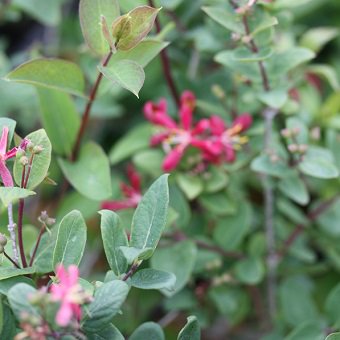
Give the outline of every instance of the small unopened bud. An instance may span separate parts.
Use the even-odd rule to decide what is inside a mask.
[[[301,154],[305,154],[308,149],[308,145],[306,144],[303,144],[299,145],[299,151]]]
[[[249,44],[251,42],[252,38],[251,36],[247,35],[243,36],[241,39],[242,43],[247,44]]]
[[[25,150],[19,148],[16,153],[16,159],[20,160],[21,157],[25,156],[26,152],[25,154]]]
[[[54,224],[55,224],[56,219],[49,217],[49,216],[46,211],[42,211],[40,217],[39,215],[38,220],[42,223],[47,224],[45,225],[50,226]]]
[[[4,247],[5,245],[6,247],[7,241],[7,237],[5,235],[0,233],[0,245]]]
[[[30,140],[30,143],[29,141],[26,147],[26,148],[29,152],[33,152],[33,149],[35,145]]]
[[[41,145],[37,145],[33,147],[33,152],[34,154],[38,154],[42,152],[43,151],[43,147]]]
[[[296,144],[290,144],[288,145],[288,149],[291,153],[295,153],[299,151],[299,146]]]
[[[28,165],[29,161],[28,157],[24,156],[22,156],[19,161],[21,165],[22,164],[24,166]]]
[[[236,42],[240,40],[241,39],[241,35],[239,33],[233,32],[231,35],[231,39]]]
[[[281,133],[282,136],[286,138],[290,138],[292,136],[291,131],[290,129],[286,128],[284,129],[282,129],[280,133]]]

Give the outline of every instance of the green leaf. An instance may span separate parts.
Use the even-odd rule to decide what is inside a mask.
[[[7,148],[10,148],[10,146],[14,133],[14,132],[16,125],[16,121],[9,118],[1,117],[0,118],[0,134],[2,134],[3,127],[6,126],[8,127],[9,131],[8,133]]]
[[[226,187],[229,181],[229,178],[225,171],[221,168],[217,167],[213,166],[215,167],[210,167],[205,178],[204,179],[204,191],[209,193],[213,193],[223,189]]]
[[[111,164],[115,164],[125,159],[130,157],[138,151],[148,148],[150,143],[149,141],[152,135],[152,128],[150,124],[143,124],[135,127],[131,129],[114,145],[109,154],[109,157]]]
[[[78,158],[76,162],[72,162],[58,158],[58,162],[65,176],[75,189],[85,196],[91,199],[100,201],[109,198],[111,195],[111,180],[109,160],[100,146],[93,142],[89,142],[82,147]]]
[[[7,207],[10,203],[14,203],[16,202],[20,199],[25,198],[32,195],[35,195],[36,193],[32,191],[25,189],[17,187],[0,187],[0,198],[3,204],[3,205]]]
[[[109,326],[95,333],[89,333],[87,334],[88,338],[88,340],[109,340],[107,339],[114,340],[125,340],[124,336],[120,333],[120,332],[114,325],[110,324]]]
[[[44,129],[40,129],[26,136],[34,145],[38,145],[42,147],[42,151],[34,156],[33,163],[31,169],[30,176],[28,181],[27,188],[31,190],[40,184],[47,176],[51,159],[51,143]],[[14,164],[13,174],[15,181],[19,186],[21,184],[22,174],[22,170],[23,166],[17,159]]]
[[[289,169],[286,163],[279,159],[279,160],[272,161],[268,154],[262,154],[254,159],[251,163],[251,169],[254,171],[262,173],[281,178],[285,177]]]
[[[334,27],[316,27],[318,28],[314,28],[310,29],[303,34],[300,40],[300,45],[309,49],[317,53],[330,41],[337,37],[339,34],[339,29]]]
[[[49,1],[43,0],[12,0],[11,5],[22,10],[37,20],[45,25],[52,26],[56,26],[60,22],[61,18],[61,12],[62,0]]]
[[[187,318],[187,322],[183,329],[180,332],[178,336],[177,340],[199,340],[201,339],[200,330],[199,324],[197,318],[194,316],[190,316]]]
[[[168,174],[164,174],[153,183],[140,202],[134,214],[132,222],[130,244],[133,247],[141,249],[150,248],[155,249],[159,241],[166,222],[169,201],[168,180]]]
[[[323,78],[327,81],[334,91],[339,91],[340,87],[340,84],[338,78],[337,71],[332,67],[328,65],[318,64],[315,64],[308,66],[307,71],[308,71],[317,75]]]
[[[101,234],[103,242],[105,254],[109,264],[114,273],[118,276],[126,272],[127,268],[127,262],[120,250],[119,247],[128,245],[128,240],[125,231],[121,226],[119,216],[113,212],[108,210],[100,210],[101,220]]]
[[[251,51],[245,47],[241,47],[236,49],[232,51],[232,57],[235,61],[243,63],[255,62],[256,63],[260,61],[263,61],[269,58],[273,55],[273,50],[270,48],[265,48],[260,50],[259,52],[255,53]]]
[[[108,64],[108,68],[112,68],[110,66],[122,60],[128,60],[136,62],[139,65],[144,68],[165,48],[170,44],[159,40],[152,39],[148,39],[141,42],[135,47],[127,51],[120,50],[112,56]]]
[[[0,331],[0,338],[3,339],[14,339],[17,333],[16,328],[16,324],[15,319],[11,311],[10,307],[4,304],[2,305],[3,311],[2,319],[3,325],[6,325],[6,327],[3,327],[2,331]]]
[[[280,89],[276,89],[276,90],[265,92],[263,92],[259,94],[258,95],[259,100],[266,105],[273,108],[280,109],[286,102],[288,98],[288,95],[286,90]]]
[[[236,209],[235,202],[232,200],[230,198],[226,193],[227,192],[217,192],[219,193],[208,194],[204,194],[202,195],[198,198],[200,203],[206,209],[210,212],[214,214],[223,216],[226,215],[234,214]]]
[[[285,51],[275,54],[267,63],[267,72],[272,76],[280,76],[284,75],[288,72],[301,64],[310,60],[315,57],[315,53],[308,49],[300,47],[293,47]]]
[[[130,283],[134,287],[142,289],[160,289],[173,290],[176,282],[176,276],[172,273],[167,272],[149,268],[137,271],[131,278]]]
[[[258,258],[252,258],[254,257],[242,260],[241,260],[236,264],[235,269],[235,275],[237,279],[241,282],[246,284],[253,285],[257,284],[261,282],[264,276],[265,272],[265,268],[263,262]]]
[[[17,319],[20,320],[22,315],[22,313],[26,312],[31,316],[39,317],[39,313],[36,307],[32,305],[29,301],[29,296],[37,292],[37,290],[31,286],[25,283],[19,283],[14,286],[9,290],[7,295],[9,303]]]
[[[97,55],[102,56],[109,52],[109,46],[106,40],[102,31],[101,22],[101,15],[105,16],[107,22],[110,27],[113,21],[120,15],[119,4],[118,0],[81,0],[79,6],[79,13],[80,23],[83,35],[86,42],[90,49]]]
[[[108,67],[98,66],[99,70],[103,75],[114,83],[126,89],[134,94],[139,98],[138,94],[144,83],[145,79],[145,74],[143,68],[137,62],[129,60],[123,59],[111,64]]]
[[[286,340],[324,340],[325,335],[324,334],[323,327],[321,323],[316,321],[309,321],[297,326],[285,339]]]
[[[279,299],[281,306],[282,315],[284,319],[289,325],[294,326],[299,326],[306,321],[315,320],[318,318],[318,312],[312,297],[312,288],[310,280],[305,277],[291,276],[289,278],[284,280],[281,284],[279,288]]]
[[[269,16],[265,16],[253,30],[252,29],[251,36],[253,37],[267,29],[272,27],[278,24],[278,21],[276,17]]]
[[[86,231],[87,229],[86,224],[80,212],[75,210],[65,216],[60,223],[58,230],[57,238],[54,250],[53,257],[53,263],[54,269],[57,264],[62,264],[67,267],[72,264],[79,265],[85,248],[86,242]]]
[[[24,276],[15,276],[17,277],[13,277],[6,279],[0,281],[0,293],[4,295],[7,295],[9,290],[15,285],[19,283],[24,283],[34,287],[34,281]]]
[[[213,237],[217,244],[218,244],[226,250],[234,250],[238,248],[244,239],[250,231],[252,220],[252,211],[250,205],[245,202],[239,206],[235,214],[231,216],[224,217],[218,221],[213,233]]]
[[[339,172],[335,165],[325,160],[319,159],[306,159],[301,163],[300,162],[299,167],[300,171],[307,175],[318,178],[327,179],[336,178],[339,176]]]
[[[137,260],[142,260],[147,259],[151,257],[153,253],[153,249],[152,248],[148,248],[140,249],[132,247],[121,246],[119,249],[125,258],[128,264],[131,264]]]
[[[160,325],[154,322],[146,322],[139,326],[133,333],[129,338],[129,340],[165,340],[164,332],[163,331]]]
[[[61,155],[69,156],[72,151],[80,124],[80,119],[70,95],[54,90],[41,88],[37,88],[38,95],[40,100],[41,116],[43,125],[52,144],[53,150],[57,153]]]
[[[152,268],[169,272],[174,273],[176,277],[176,281],[173,291],[166,290],[162,290],[162,293],[169,297],[175,294],[184,288],[184,287],[189,280],[195,264],[197,255],[197,249],[195,243],[188,241],[183,241],[174,245],[164,248],[160,248],[156,250],[151,260],[151,264]]]
[[[9,278],[25,275],[31,274],[35,273],[35,269],[32,267],[31,267],[20,269],[12,267],[0,267],[0,280],[5,280]]]
[[[203,182],[199,176],[187,174],[188,173],[178,173],[176,176],[176,180],[178,185],[180,188],[184,193],[189,200],[192,200],[198,196],[203,190]]]
[[[43,234],[34,260],[33,265],[37,273],[47,273],[52,271],[56,268],[53,267],[53,254],[55,246],[57,235],[58,229],[57,227],[53,227],[50,234],[47,232]]]
[[[148,150],[143,150],[139,152],[135,155],[133,157],[133,162],[140,171],[144,173],[148,174],[153,177],[157,177],[161,175],[163,172],[161,168],[161,165],[164,157],[164,153],[161,150],[157,149],[150,149]]]
[[[337,284],[331,291],[328,295],[325,304],[325,310],[327,314],[328,319],[331,324],[332,328],[337,329],[339,328],[340,324],[340,311],[339,307],[340,291],[340,284]]]
[[[127,296],[129,291],[129,287],[125,282],[116,280],[102,284],[96,291],[95,293],[93,302],[88,306],[87,310],[87,314],[83,318],[82,324],[82,328],[87,331],[94,332],[100,331],[106,323],[110,322],[114,316],[118,313]]]
[[[233,32],[235,32],[240,34],[244,34],[244,28],[242,23],[233,11],[225,9],[226,8],[216,7],[202,7],[202,10],[215,21],[227,29]]]
[[[293,171],[292,175],[286,177],[280,180],[278,186],[281,192],[285,194],[285,195],[301,205],[306,205],[309,201],[310,198],[309,195],[306,185],[302,179],[298,176],[298,173],[294,172]]]
[[[5,76],[4,80],[29,84],[39,87],[49,88],[65,92],[79,96],[84,96],[84,91],[85,83],[83,74],[80,68],[75,64],[71,62],[59,59],[42,59],[36,59],[22,64]]]
[[[160,9],[156,9],[148,6],[139,6],[117,20],[123,20],[124,24],[117,30],[115,30],[115,23],[113,23],[114,39],[115,37],[117,42],[116,45],[117,49],[125,51],[131,49],[136,46],[145,38],[152,28],[157,15]]]
[[[325,340],[340,340],[340,332],[336,332],[338,333],[333,333],[328,335]]]

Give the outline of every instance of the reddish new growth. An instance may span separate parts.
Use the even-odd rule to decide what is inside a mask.
[[[26,147],[29,141],[25,139],[22,142],[19,147],[15,147],[10,150],[6,152],[7,148],[8,138],[9,129],[7,126],[3,126],[2,134],[0,140],[0,176],[3,183],[5,187],[13,187],[13,181],[12,176],[9,170],[6,165],[6,161],[11,158],[15,157],[19,149],[26,149]]]
[[[167,113],[167,104],[165,99],[161,99],[158,104],[151,102],[147,102],[144,107],[145,117],[153,124],[161,127],[162,131],[151,138],[151,145],[154,146],[161,143],[166,154],[162,167],[164,171],[171,171],[175,169],[180,162],[185,153],[186,149],[191,146],[199,150],[201,155],[202,161],[215,164],[223,162],[233,162],[235,159],[235,150],[239,150],[241,145],[247,142],[247,138],[239,134],[249,128],[252,123],[252,117],[248,114],[244,114],[235,119],[230,128],[228,128],[223,119],[218,116],[212,116],[209,118],[201,119],[197,123],[193,123],[193,114],[196,100],[193,93],[187,90],[182,94],[179,112],[179,123],[175,122]]]
[[[124,183],[120,184],[121,191],[126,198],[122,200],[114,200],[106,201],[102,202],[101,207],[103,209],[113,210],[114,211],[131,208],[136,208],[142,197],[141,186],[141,179],[139,175],[132,165],[129,165],[127,169],[127,176],[129,181],[129,185]]]

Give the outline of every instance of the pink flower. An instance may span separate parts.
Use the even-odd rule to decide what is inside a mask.
[[[167,154],[163,162],[162,167],[164,171],[171,171],[175,169],[181,160],[185,151],[190,145],[200,149],[202,148],[201,144],[205,142],[199,140],[199,135],[203,133],[209,126],[208,120],[204,119],[200,120],[197,124],[193,126],[192,116],[195,106],[196,99],[193,93],[189,91],[185,91],[181,97],[179,113],[179,124],[170,117],[167,112],[167,107],[165,99],[161,99],[158,104],[147,102],[144,107],[144,114],[147,119],[154,124],[162,127],[163,131],[153,136],[150,142],[152,146],[162,143],[164,149]]]
[[[15,157],[16,154],[19,149],[25,149],[28,143],[28,140],[24,139],[20,145],[19,147],[15,147],[10,150],[6,153],[7,147],[9,128],[6,126],[4,126],[0,140],[0,176],[5,187],[13,187],[13,181],[12,176],[9,170],[6,165],[6,160]]]
[[[132,165],[129,165],[127,169],[127,174],[129,181],[130,185],[124,184],[126,183],[121,183],[120,187],[122,192],[126,199],[122,200],[116,200],[106,201],[102,202],[101,207],[103,209],[107,209],[115,211],[124,209],[133,208],[137,207],[137,206],[140,201],[142,197],[141,186],[141,180],[139,175]]]
[[[213,163],[219,163],[223,161],[232,162],[236,159],[235,151],[240,149],[241,145],[247,143],[248,138],[239,134],[250,127],[252,123],[252,117],[248,114],[243,114],[234,120],[230,128],[227,127],[223,119],[218,116],[211,116],[209,122],[209,126],[211,134],[210,138],[201,146],[204,150],[204,158]]]
[[[78,322],[81,317],[81,309],[80,304],[85,303],[84,298],[81,287],[78,282],[79,275],[79,271],[78,267],[74,265],[70,265],[66,271],[63,265],[58,265],[56,271],[56,276],[60,283],[54,283],[51,287],[52,300],[62,302],[56,316],[56,321],[58,325],[64,327],[68,325],[74,317]]]

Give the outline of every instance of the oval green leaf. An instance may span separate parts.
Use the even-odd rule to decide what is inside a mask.
[[[3,80],[29,84],[39,87],[49,88],[65,92],[79,96],[84,96],[84,91],[85,83],[83,74],[80,68],[75,64],[71,62],[59,59],[46,59],[42,58],[26,62],[27,63],[22,64],[8,74]]]
[[[50,141],[44,129],[40,129],[26,136],[34,145],[38,145],[42,147],[42,151],[34,156],[33,163],[31,169],[30,176],[28,181],[27,188],[31,190],[40,184],[47,176],[49,167],[51,160],[51,151],[52,149]],[[13,174],[15,181],[19,186],[21,183],[22,174],[23,166],[17,159],[14,164]]]
[[[138,271],[131,277],[130,284],[134,287],[142,289],[164,289],[168,290],[173,291],[175,286],[176,280],[176,276],[172,273],[167,272],[150,268],[146,268]]]
[[[109,160],[101,147],[95,143],[89,142],[82,147],[79,157],[76,162],[72,162],[59,158],[58,161],[61,168],[65,176],[75,189],[85,196],[91,199],[100,201],[109,198],[111,195],[111,181]]]
[[[75,210],[65,216],[60,223],[58,230],[56,242],[53,254],[53,263],[54,269],[57,264],[62,264],[67,267],[72,264],[79,265],[86,245],[87,229],[86,224],[80,212]]]

